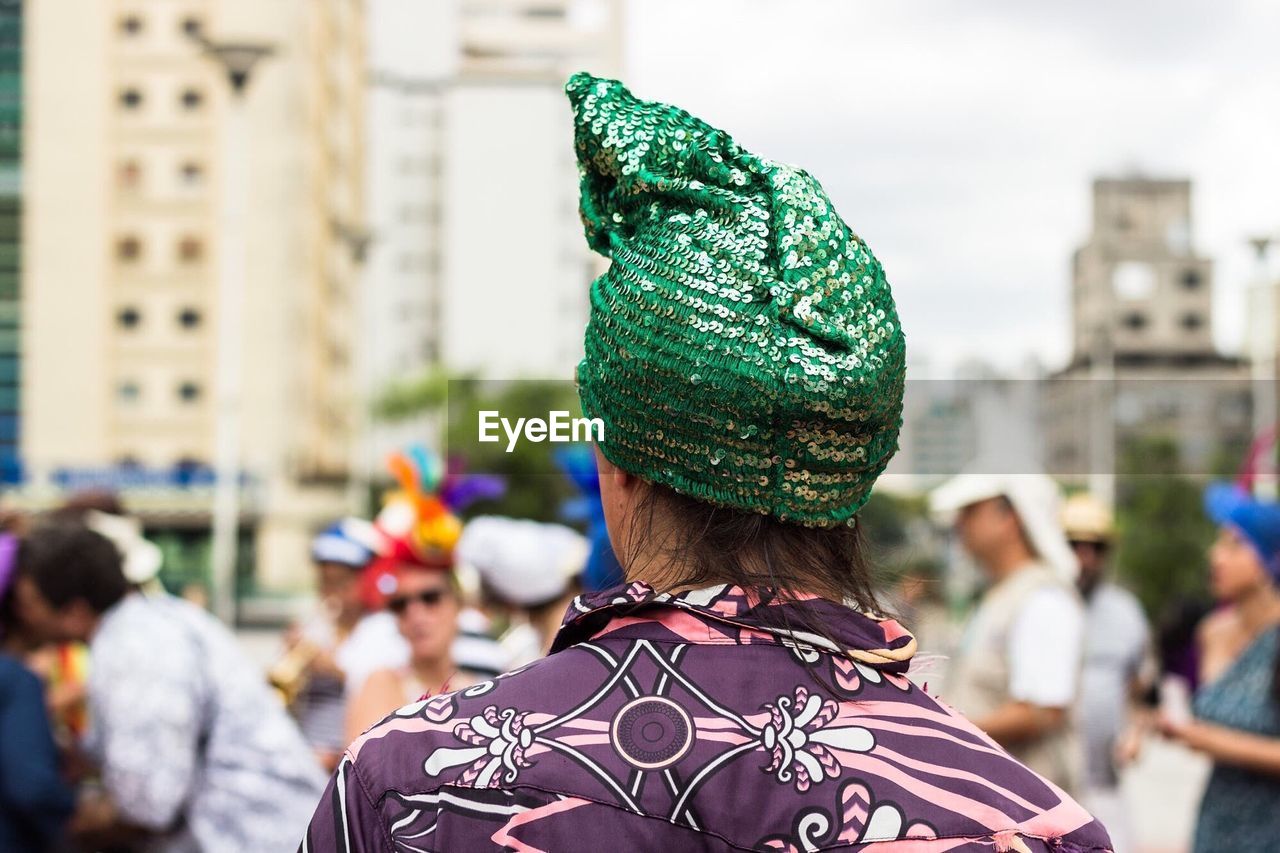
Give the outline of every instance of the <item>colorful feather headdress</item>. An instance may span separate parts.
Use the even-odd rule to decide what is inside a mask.
[[[505,491],[505,481],[493,475],[466,475],[459,461],[453,460],[446,466],[437,454],[420,445],[415,445],[404,451],[393,453],[388,460],[388,468],[399,486],[385,497],[383,508],[375,520],[375,525],[384,537],[385,547],[365,571],[366,602],[372,607],[378,607],[395,589],[399,573],[406,567],[451,571],[454,564],[454,550],[463,528],[458,513],[476,501],[499,498]]]

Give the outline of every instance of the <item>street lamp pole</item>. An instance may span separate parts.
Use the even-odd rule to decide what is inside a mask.
[[[245,221],[248,209],[248,127],[244,95],[255,66],[274,51],[269,45],[246,42],[216,42],[199,35],[195,37],[206,55],[220,64],[229,84],[230,97],[225,122],[219,264],[216,371],[215,478],[212,527],[211,598],[214,613],[226,623],[233,624],[236,611],[235,588],[240,508],[240,452],[243,328],[243,309],[247,268],[247,234]]]
[[[1276,331],[1277,325],[1277,307],[1275,297],[1275,283],[1271,278],[1268,262],[1268,253],[1273,241],[1269,236],[1251,237],[1249,242],[1255,252],[1256,266],[1252,321],[1254,325],[1250,337],[1250,352],[1254,424],[1255,436],[1275,428],[1277,417],[1276,371],[1277,349]],[[1275,449],[1271,448],[1256,473],[1253,487],[1259,497],[1274,500],[1278,494],[1275,470]]]
[[[368,310],[366,293],[362,280],[368,253],[375,237],[369,229],[335,219],[331,223],[334,233],[350,253],[350,259],[357,284],[354,290],[353,321],[352,326],[356,331],[352,339],[352,363],[350,367],[354,387],[355,419],[350,438],[347,501],[349,511],[362,516],[368,511],[368,502],[371,467],[364,464],[364,448],[369,439],[370,419],[368,410],[369,402],[362,397],[367,386],[369,358],[368,343],[365,339],[365,316]]]

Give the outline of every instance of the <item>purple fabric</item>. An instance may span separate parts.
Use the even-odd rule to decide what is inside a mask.
[[[0,533],[0,601],[3,601],[8,592],[16,572],[19,541],[17,537],[8,533]],[[4,637],[5,629],[4,624],[0,621],[0,637]]]
[[[549,658],[466,690],[425,699],[397,711],[352,744],[319,806],[301,849],[312,851],[786,850],[860,849],[874,842],[883,851],[1026,850],[1074,853],[1111,849],[1106,831],[1069,797],[1018,763],[964,719],[904,678],[916,640],[893,620],[877,620],[836,604],[814,599],[783,602],[727,586],[669,596],[635,584],[575,600]],[[824,622],[834,646],[809,629]]]

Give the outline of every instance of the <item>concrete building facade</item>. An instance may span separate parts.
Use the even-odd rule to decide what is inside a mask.
[[[370,0],[370,156],[369,211],[372,238],[365,278],[365,386],[370,402],[391,387],[437,370],[494,379],[530,378],[569,379],[581,353],[590,282],[605,267],[586,247],[577,210],[578,194],[571,116],[562,86],[570,73],[583,69],[606,75],[621,74],[623,17],[622,0],[441,0],[426,4]],[[393,422],[371,418],[358,463],[366,480],[380,478],[388,451],[414,441],[438,444],[437,419],[425,414]]]
[[[108,0],[87,5],[54,0],[28,5],[25,150],[34,152],[27,167],[24,301],[22,454],[31,476],[23,500],[41,506],[78,487],[97,483],[120,488],[166,547],[173,571],[198,577],[207,563],[209,510],[208,475],[213,458],[217,327],[222,321],[243,323],[242,471],[246,484],[244,570],[264,589],[290,587],[306,580],[306,542],[312,530],[344,510],[353,442],[353,314],[359,261],[349,236],[364,226],[364,12],[362,0]],[[200,50],[196,36],[270,43],[275,52],[256,69],[247,93],[249,214],[244,224],[248,269],[242,317],[219,317],[218,283],[228,87],[223,71]]]
[[[619,0],[458,0],[458,66],[446,93],[441,191],[444,295],[439,316],[442,360],[452,371],[476,373],[490,379],[531,378],[569,380],[580,355],[588,308],[589,283],[604,267],[586,247],[578,214],[577,168],[572,145],[572,118],[562,85],[570,74],[581,69],[609,77],[621,73],[623,5]]]
[[[1093,182],[1093,226],[1089,239],[1074,255],[1072,285],[1073,356],[1069,366],[1053,376],[1044,394],[1045,461],[1053,474],[1081,484],[1095,475],[1110,475],[1123,460],[1125,449],[1146,438],[1172,441],[1185,473],[1209,475],[1243,453],[1251,432],[1249,373],[1245,361],[1218,353],[1212,337],[1213,261],[1195,251],[1190,181],[1129,177]]]

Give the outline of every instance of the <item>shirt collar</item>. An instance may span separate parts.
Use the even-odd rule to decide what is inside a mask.
[[[858,611],[851,607],[805,594],[778,595],[771,591],[721,585],[674,594],[660,593],[644,583],[636,582],[596,593],[579,595],[570,605],[552,648],[552,653],[608,632],[610,624],[619,620],[660,622],[673,608],[718,625],[731,637],[743,630],[751,632],[752,642],[770,641],[782,644],[809,646],[823,651],[845,655],[863,664],[893,672],[905,672],[916,649],[915,637],[895,620]]]

